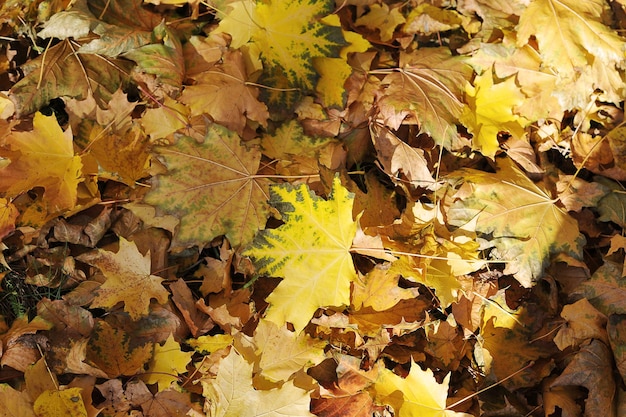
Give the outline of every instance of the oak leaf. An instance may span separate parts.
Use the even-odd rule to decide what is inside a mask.
[[[139,251],[134,243],[120,237],[119,244],[119,251],[115,253],[101,249],[81,255],[77,259],[99,268],[107,279],[97,290],[97,294],[91,303],[91,307],[98,307],[111,308],[120,302],[124,303],[124,309],[134,321],[149,314],[150,299],[154,298],[163,305],[169,299],[169,293],[162,285],[163,278],[150,274],[151,261],[149,252],[144,256]]]
[[[270,204],[278,209],[284,222],[279,228],[258,233],[252,244],[243,254],[252,258],[259,273],[285,278],[266,299],[270,304],[266,318],[281,326],[287,321],[293,324],[297,333],[302,330],[318,308],[328,306],[343,306],[349,304],[350,284],[356,276],[350,252],[351,244],[357,229],[356,223],[352,218],[353,195],[341,185],[339,178],[334,177],[332,191],[327,201],[317,196],[304,185],[294,186],[289,184],[273,186],[270,190]]]
[[[4,145],[0,150],[0,156],[10,159],[11,163],[0,170],[0,191],[11,197],[15,197],[36,187],[45,187],[44,198],[47,203],[49,213],[57,213],[61,211],[74,208],[78,197],[78,185],[82,180],[82,164],[80,156],[74,155],[71,129],[63,131],[54,116],[45,116],[38,112],[33,118],[33,130],[28,132],[14,132],[5,139]]]
[[[477,221],[475,231],[490,236],[490,242],[498,251],[492,255],[507,262],[504,273],[512,274],[524,287],[530,287],[541,275],[553,256],[563,253],[579,259],[585,238],[579,233],[577,222],[562,209],[556,205],[557,200],[553,199],[547,192],[529,179],[508,160],[502,160],[499,172],[495,174],[469,169],[464,169],[450,173],[450,178],[462,178],[464,182],[455,196],[455,201],[447,212],[450,225],[462,226],[473,220]]]
[[[314,417],[309,411],[310,397],[308,392],[294,385],[292,381],[288,381],[279,388],[267,390],[256,390],[252,384],[253,365],[247,362],[234,348],[219,364],[219,370],[215,379],[202,379],[203,394],[206,399],[205,410],[209,415],[216,417],[254,417],[258,416],[277,417],[287,416],[300,417]]]
[[[241,0],[230,4],[231,9],[221,21],[217,31],[229,33],[232,37],[231,47],[236,49],[250,42],[255,51],[268,66],[274,68],[281,68],[291,85],[309,90],[314,88],[317,78],[312,61],[314,57],[336,57],[345,44],[340,27],[322,24],[319,20],[333,11],[334,3],[329,1],[285,0],[274,0],[266,2],[256,2],[249,0]]]
[[[153,355],[148,368],[146,376],[142,379],[148,384],[158,383],[158,391],[163,391],[170,387],[170,385],[178,379],[178,375],[186,372],[186,366],[191,360],[192,352],[185,352],[181,351],[179,343],[175,341],[171,333],[163,345],[155,345]]]
[[[450,374],[446,376],[441,384],[437,383],[433,373],[430,369],[422,370],[415,362],[411,361],[411,368],[407,377],[403,378],[386,369],[382,370],[373,388],[378,401],[392,406],[396,416],[401,417],[469,417],[468,414],[456,412],[446,409],[446,400],[448,396],[448,389]]]
[[[153,189],[144,197],[145,202],[158,208],[157,212],[163,212],[177,216],[181,221],[172,243],[173,247],[203,246],[219,235],[225,235],[233,246],[245,245],[251,240],[256,231],[263,228],[269,211],[267,205],[269,180],[255,176],[259,167],[261,154],[257,148],[247,148],[241,144],[237,134],[223,127],[213,124],[208,127],[204,141],[200,143],[189,137],[182,137],[172,146],[163,146],[155,147],[156,155],[162,158],[168,170],[166,174],[157,175],[153,180]]]

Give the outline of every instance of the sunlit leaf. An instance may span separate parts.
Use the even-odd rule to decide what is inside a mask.
[[[350,252],[350,247],[356,231],[356,224],[352,218],[353,195],[342,186],[339,179],[334,178],[332,192],[327,201],[315,195],[306,185],[295,186],[289,185],[273,186],[270,190],[270,203],[280,211],[284,224],[277,229],[261,231],[255,238],[251,246],[243,253],[253,259],[259,273],[284,278],[277,288],[266,298],[270,305],[266,318],[281,326],[286,322],[291,322],[298,333],[302,330],[319,307],[349,305],[350,283],[356,276]]]

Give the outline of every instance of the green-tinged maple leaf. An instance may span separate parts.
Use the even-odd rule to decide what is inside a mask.
[[[177,94],[182,87],[185,71],[183,54],[181,42],[175,34],[163,22],[158,26],[154,28],[153,35],[155,43],[139,47],[123,54],[123,57],[127,58],[136,62],[138,71],[153,75],[156,77],[157,82],[167,87],[167,90]]]
[[[0,191],[11,197],[15,197],[36,187],[41,187],[45,189],[44,198],[48,206],[48,212],[55,213],[72,208],[76,205],[78,196],[78,186],[82,179],[82,166],[81,158],[74,154],[71,129],[63,131],[54,116],[45,116],[40,113],[36,113],[33,122],[33,130],[26,132],[14,132],[5,138],[4,145],[0,150],[0,156],[9,159],[10,163],[0,170]]]
[[[179,343],[175,341],[171,333],[163,345],[155,345],[153,354],[147,373],[143,379],[148,384],[158,383],[158,391],[163,391],[171,386],[170,385],[178,379],[178,374],[182,374],[186,372],[186,365],[190,362],[193,352],[185,352],[181,351]]]
[[[450,374],[445,377],[441,384],[438,383],[430,369],[422,370],[415,362],[411,361],[411,368],[407,377],[403,378],[386,369],[382,369],[373,387],[375,395],[377,401],[392,406],[397,417],[469,417],[468,414],[456,412],[446,409],[446,400],[448,396],[448,389]]]
[[[97,267],[107,279],[97,290],[97,294],[91,303],[91,307],[113,308],[119,302],[124,302],[124,309],[130,316],[132,320],[137,320],[149,314],[149,307],[152,297],[162,304],[168,301],[169,293],[162,285],[163,278],[150,274],[151,259],[149,253],[144,256],[139,251],[134,243],[120,237],[119,244],[119,251],[115,253],[101,249],[81,255],[80,260]]]
[[[252,386],[253,365],[247,362],[235,349],[231,349],[230,353],[220,361],[217,377],[213,379],[205,378],[201,380],[203,388],[203,394],[206,399],[205,406],[205,411],[209,415],[215,417],[255,417],[259,416],[276,417],[290,416],[295,417],[315,417],[309,412],[310,400],[309,392],[294,385],[293,381],[287,381],[281,387],[267,390],[257,390]]]
[[[490,70],[475,78],[473,86],[468,84],[466,88],[468,105],[459,119],[472,134],[472,147],[488,157],[493,158],[499,149],[498,132],[507,132],[519,139],[524,133],[524,128],[527,123],[523,118],[514,113],[514,109],[525,101],[525,97],[516,84],[513,77],[508,78],[504,81],[495,84]]]
[[[229,33],[232,37],[231,47],[237,49],[250,41],[261,58],[268,66],[281,68],[292,86],[304,88],[311,91],[318,79],[311,60],[316,57],[336,57],[345,42],[340,27],[320,23],[320,19],[331,13],[335,3],[330,1],[284,0],[275,0],[264,2],[256,2],[249,0],[242,0],[230,4],[230,10],[219,24],[218,31]]]
[[[564,89],[573,89],[572,83],[579,78],[589,78],[579,88],[583,88],[581,96],[587,100],[597,87],[605,92],[609,100],[614,101],[622,97],[623,81],[617,69],[623,66],[625,41],[606,23],[606,16],[611,13],[609,4],[602,0],[591,0],[582,2],[573,0],[533,0],[521,15],[517,29],[518,35],[517,45],[521,47],[527,43],[531,37],[537,40],[538,46],[544,65],[552,68],[556,71]],[[587,102],[575,103],[584,106]]]
[[[266,126],[269,115],[266,105],[257,100],[258,88],[249,84],[243,54],[239,51],[230,51],[223,54],[222,60],[212,68],[197,76],[195,84],[185,88],[179,100],[188,105],[192,116],[203,114],[207,114],[216,122],[242,135],[248,119],[257,122],[263,126]]]
[[[294,186],[289,184],[273,186],[270,190],[270,203],[280,211],[284,224],[277,229],[261,231],[255,238],[253,244],[243,253],[253,259],[259,273],[284,279],[266,299],[271,305],[265,318],[281,326],[287,321],[293,324],[297,333],[302,330],[319,307],[349,305],[350,283],[356,276],[350,252],[351,245],[357,229],[356,223],[352,218],[353,195],[342,186],[339,179],[335,177],[328,201],[317,196],[304,185]]]
[[[153,189],[145,196],[145,202],[155,206],[161,211],[178,217],[181,221],[172,243],[174,247],[202,246],[221,234],[226,236],[233,246],[245,245],[251,241],[256,231],[264,227],[269,210],[267,205],[269,180],[255,176],[259,167],[261,152],[256,148],[247,148],[241,144],[238,135],[219,125],[211,124],[207,129],[205,140],[201,144],[189,137],[182,137],[173,146],[155,147],[155,153],[162,158],[168,170],[166,174],[158,175],[153,181]]]
[[[622,277],[623,269],[623,264],[609,260],[605,260],[604,264],[595,271],[590,280],[581,284],[576,292],[587,298],[592,305],[598,310],[607,316],[614,314],[626,314],[626,280]]]
[[[530,287],[543,273],[544,268],[550,263],[552,257],[561,254],[566,254],[578,259],[582,257],[584,238],[579,232],[578,223],[556,204],[558,200],[553,198],[544,190],[530,180],[508,159],[500,160],[499,170],[496,174],[470,169],[463,169],[449,174],[450,179],[462,179],[464,182],[455,196],[455,200],[447,212],[447,218],[450,225],[462,226],[474,220],[476,221],[476,231],[483,234],[495,248],[493,256],[506,262],[505,273],[512,274],[524,287]]]
[[[95,325],[87,346],[87,350],[86,359],[92,364],[104,372],[111,378],[115,378],[122,375],[131,376],[143,370],[144,364],[148,362],[152,356],[153,348],[152,343],[148,343],[141,346],[131,346],[131,339],[129,335],[121,329],[117,329],[113,327],[108,323],[102,320],[98,320]]]
[[[43,54],[20,67],[26,76],[11,88],[9,96],[15,104],[17,116],[33,113],[49,103],[52,99],[65,96],[84,100],[90,93],[103,107],[117,90],[128,85],[130,79],[129,75],[132,63],[128,61],[108,58],[98,55],[76,53],[79,45],[67,39],[50,48]]]
[[[464,108],[462,100],[463,88],[471,76],[471,69],[465,62],[466,58],[459,56],[451,56],[449,48],[423,48],[410,54],[401,53],[399,69],[385,76],[381,83],[385,88],[378,105],[385,124],[396,131],[401,124],[419,124],[421,132],[429,134],[438,143],[442,143],[447,149],[456,149],[462,147],[462,141],[458,136],[456,126]]]

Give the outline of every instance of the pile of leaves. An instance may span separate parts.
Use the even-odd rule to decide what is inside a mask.
[[[626,301],[624,256],[626,249],[626,129],[624,125],[626,0],[594,0],[345,0],[6,0],[0,7],[0,233],[1,245],[0,414],[10,416],[401,416],[626,416]]]

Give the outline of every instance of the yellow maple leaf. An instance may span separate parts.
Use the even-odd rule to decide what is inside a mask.
[[[466,88],[468,105],[459,119],[473,135],[472,142],[473,147],[487,157],[493,158],[499,149],[498,132],[507,132],[519,139],[524,133],[524,128],[527,123],[523,118],[514,113],[514,108],[522,104],[526,98],[516,84],[513,77],[508,78],[504,81],[494,84],[491,71],[486,71],[476,78],[473,86],[468,84]]]
[[[76,387],[62,390],[46,390],[38,396],[34,403],[33,409],[38,417],[63,417],[67,416],[86,417],[88,416],[81,394],[82,388]]]
[[[37,187],[45,188],[44,198],[48,205],[48,213],[54,213],[74,208],[77,201],[77,188],[82,179],[82,159],[74,154],[71,129],[63,131],[58,124],[54,116],[45,116],[37,111],[33,120],[33,130],[28,132],[14,132],[5,139],[5,144],[0,150],[0,156],[10,159],[11,163],[0,170],[0,191],[11,198]]]
[[[553,68],[557,73],[563,90],[569,89],[569,95],[582,88],[581,95],[586,102],[574,103],[583,107],[595,88],[602,89],[612,101],[617,100],[622,96],[623,86],[618,69],[623,67],[625,41],[611,27],[605,24],[606,16],[611,13],[610,5],[602,0],[590,0],[582,2],[574,0],[536,0],[531,2],[521,15],[517,29],[518,38],[517,45],[521,47],[533,37],[537,40],[538,46],[544,65]],[[573,89],[571,84],[578,79],[586,76],[587,70],[592,72],[583,85]]]
[[[284,325],[280,327],[266,319],[261,319],[252,338],[256,354],[260,357],[258,365],[263,376],[273,382],[284,381],[288,380],[294,373],[318,364],[326,358],[323,349],[328,342],[313,339],[304,332],[297,334],[288,330]]]
[[[406,20],[400,11],[400,7],[395,7],[391,9],[386,3],[370,5],[368,13],[356,19],[355,25],[360,26],[365,26],[370,29],[379,31],[381,40],[385,42],[392,40],[394,32],[397,26],[406,22]]]
[[[259,273],[285,278],[266,299],[270,304],[266,318],[281,326],[287,321],[293,324],[298,333],[302,330],[319,307],[332,306],[341,306],[349,304],[350,283],[356,276],[350,252],[351,244],[356,233],[357,226],[352,217],[353,194],[349,193],[341,184],[338,177],[333,180],[332,192],[327,201],[318,197],[303,184],[298,186],[288,185],[273,186],[270,190],[270,203],[279,210],[285,223],[277,229],[261,231],[255,238],[253,244],[243,253],[253,259]]]
[[[162,285],[163,278],[150,274],[151,261],[149,252],[144,256],[139,251],[134,243],[120,237],[119,250],[115,253],[100,249],[82,255],[76,258],[99,268],[107,279],[97,290],[97,296],[92,300],[91,308],[98,307],[111,308],[120,302],[124,303],[124,309],[134,321],[149,314],[150,299],[155,298],[161,305],[168,301],[169,293]]]
[[[321,23],[320,19],[331,13],[334,6],[333,1],[283,0],[275,0],[263,2],[257,2],[250,0],[242,0],[229,4],[230,10],[221,21],[215,33],[226,32],[232,36],[231,48],[237,49],[249,42],[253,44],[256,52],[269,67],[281,68],[292,85],[310,90],[314,88],[317,77],[311,61],[312,57],[337,56],[341,47],[345,45],[341,28]]]
[[[206,399],[205,404],[205,412],[209,415],[215,417],[254,417],[258,416],[279,417],[283,416],[304,417],[315,417],[309,412],[310,400],[309,392],[294,385],[293,381],[287,381],[281,387],[268,390],[256,390],[252,384],[253,365],[247,362],[235,349],[231,349],[230,354],[221,360],[216,379],[203,378],[201,382],[203,387],[203,394]]]
[[[12,232],[15,228],[15,222],[19,215],[20,214],[18,210],[11,202],[4,198],[0,198],[0,240]]]
[[[508,159],[499,159],[498,173],[488,173],[471,169],[463,169],[449,174],[453,182],[462,178],[465,182],[454,197],[454,202],[447,212],[447,218],[450,225],[462,226],[471,221],[476,221],[476,232],[491,236],[491,243],[497,250],[497,257],[507,261],[504,273],[513,275],[524,287],[530,287],[541,275],[553,256],[561,253],[565,253],[577,259],[581,258],[585,239],[579,232],[578,223],[556,204],[557,200],[552,198],[546,191],[534,183]]]
[[[422,370],[415,362],[411,361],[411,368],[408,376],[403,378],[386,369],[381,370],[378,378],[373,387],[377,401],[391,405],[394,409],[396,417],[469,417],[469,414],[456,412],[446,409],[446,403],[450,374],[446,376],[441,384],[437,383],[433,373],[430,369]]]
[[[182,374],[186,372],[186,365],[190,362],[193,352],[185,352],[181,351],[179,343],[175,341],[171,333],[164,344],[155,346],[153,355],[148,368],[147,372],[142,379],[149,384],[158,383],[158,391],[163,391],[170,387],[170,385],[178,379],[178,374]]]

